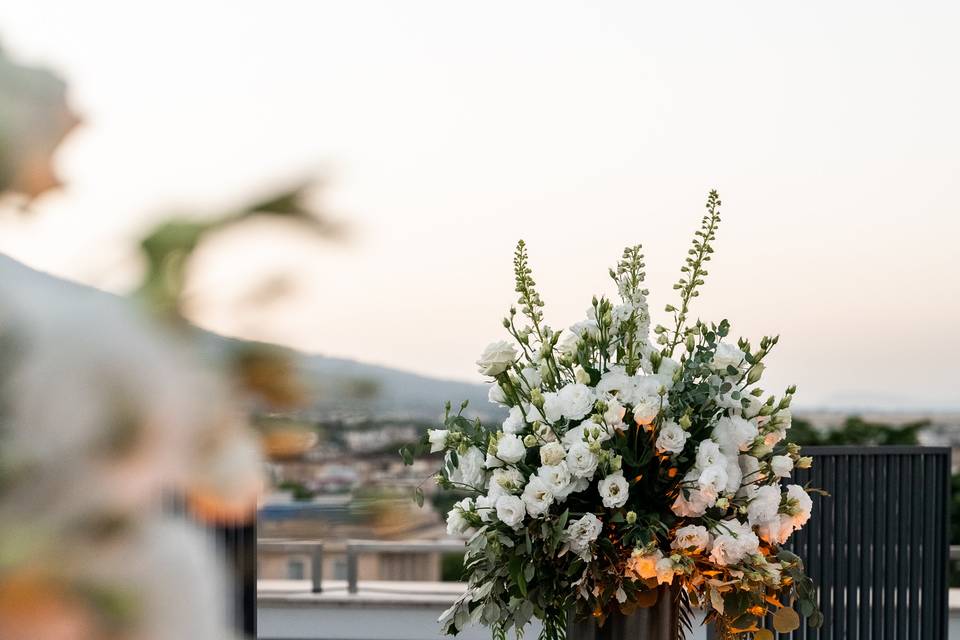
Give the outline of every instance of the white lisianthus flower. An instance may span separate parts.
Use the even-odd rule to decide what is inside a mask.
[[[652,579],[657,577],[657,563],[664,558],[662,551],[656,549],[651,551],[643,549],[634,549],[626,564],[626,574],[632,577],[643,579]]]
[[[557,345],[557,348],[562,357],[573,359],[572,358],[576,355],[580,340],[579,336],[575,333],[569,330],[564,332]]]
[[[518,355],[514,345],[506,341],[498,341],[488,345],[477,362],[479,372],[483,375],[493,377],[507,370],[517,359]]]
[[[458,536],[466,533],[470,530],[471,526],[464,514],[474,511],[474,501],[470,498],[464,498],[456,503],[447,516],[447,534],[453,536]]]
[[[598,490],[603,502],[604,506],[611,509],[622,507],[627,501],[629,497],[629,486],[621,471],[604,477],[598,484]]]
[[[786,432],[778,429],[773,429],[764,434],[763,443],[766,447],[773,448],[786,437]]]
[[[543,466],[537,471],[537,475],[541,478],[548,487],[556,500],[562,502],[571,492],[573,479],[565,461],[562,461],[555,465]]]
[[[476,447],[470,447],[466,453],[458,456],[458,465],[450,475],[450,480],[456,483],[479,489],[486,484],[485,477],[486,472],[484,467],[485,457],[483,453]]]
[[[747,512],[749,523],[754,526],[769,523],[775,520],[779,520],[779,510],[781,499],[781,492],[779,486],[773,485],[768,485],[757,488],[752,497],[747,507]]]
[[[504,493],[518,493],[524,484],[525,479],[522,473],[515,468],[501,468],[493,470],[488,486],[488,494],[497,497]]]
[[[724,493],[734,494],[740,489],[743,476],[737,458],[733,457],[726,459],[725,470],[727,474],[727,482],[724,489]]]
[[[591,559],[590,546],[598,537],[602,529],[602,523],[593,513],[587,513],[582,517],[569,525],[565,533],[565,537],[571,550],[587,562]]]
[[[551,442],[544,445],[540,448],[540,456],[541,464],[547,466],[555,465],[565,459],[566,455],[566,451],[563,445],[558,442]]]
[[[492,403],[499,405],[506,405],[507,401],[505,393],[499,384],[494,383],[489,387],[488,394],[488,400]]]
[[[588,385],[590,381],[590,376],[588,372],[580,365],[574,365],[574,379],[576,383],[584,385]]]
[[[779,427],[784,432],[790,429],[792,425],[792,412],[788,409],[781,409],[772,417],[772,423]]]
[[[758,535],[761,539],[773,544],[785,544],[794,531],[794,526],[791,518],[787,515],[783,514],[779,514],[776,518],[758,525],[757,530]]]
[[[521,438],[517,434],[504,433],[497,442],[496,457],[505,463],[510,464],[514,464],[525,457],[526,449]]]
[[[788,485],[786,493],[786,497],[787,513],[791,518],[794,529],[798,529],[807,523],[810,517],[812,509],[812,500],[804,489],[798,485]]]
[[[578,443],[586,442],[591,443],[603,442],[609,440],[612,436],[609,429],[605,425],[601,425],[590,421],[585,421],[574,427],[570,428],[564,435],[562,439],[563,444],[568,448]]]
[[[776,455],[771,458],[770,467],[773,474],[778,478],[790,477],[794,464],[791,457],[784,455]]]
[[[515,406],[510,409],[508,416],[504,421],[502,425],[503,432],[509,434],[516,434],[521,432],[524,428],[526,424],[520,407]]]
[[[526,508],[526,511],[531,517],[536,518],[541,516],[548,512],[550,505],[554,502],[554,497],[550,489],[547,485],[540,477],[532,476],[525,487],[521,496]]]
[[[699,489],[702,496],[703,496],[711,506],[725,489],[728,481],[728,476],[725,466],[721,464],[715,464],[704,469],[700,474],[698,481]]]
[[[595,400],[593,392],[590,387],[583,384],[576,383],[565,386],[558,393],[558,398],[561,404],[563,416],[571,420],[581,419],[591,411]]]
[[[676,530],[674,535],[674,539],[671,543],[671,548],[676,549],[690,549],[709,550],[711,543],[711,537],[708,531],[705,527],[697,525],[688,525]]]
[[[715,465],[722,464],[725,460],[718,444],[711,440],[704,440],[699,445],[696,458],[697,462],[697,467],[702,470]]]
[[[543,406],[543,411],[546,421],[550,423],[555,423],[561,420],[563,416],[563,403],[556,392],[547,392],[542,394],[544,399]]]
[[[655,444],[658,451],[662,453],[678,454],[682,452],[684,448],[689,434],[685,431],[676,423],[671,421],[661,425],[657,439]]]
[[[671,584],[673,579],[677,572],[673,562],[670,557],[664,557],[657,562],[655,566],[657,582],[661,585],[666,584]]]
[[[719,523],[716,530],[717,534],[714,540],[710,556],[711,560],[717,564],[724,566],[734,565],[747,556],[755,554],[759,551],[759,539],[750,526],[735,519],[728,519]]]
[[[589,445],[581,441],[572,445],[566,455],[566,460],[568,468],[573,476],[588,479],[592,478],[597,468],[599,460],[597,455],[591,451]]]
[[[660,410],[661,400],[659,396],[644,395],[634,398],[633,403],[633,416],[635,421],[638,425],[645,426],[652,424],[655,420]]]
[[[530,367],[526,367],[521,370],[521,375],[529,390],[539,388],[542,382],[542,376],[540,372],[537,368]]]
[[[505,524],[515,529],[520,528],[526,514],[526,510],[524,502],[521,498],[513,495],[503,495],[497,498],[496,505],[496,513],[499,520]]]
[[[721,342],[717,348],[711,363],[711,368],[723,374],[727,374],[727,367],[732,366],[739,369],[745,364],[745,353],[734,344]]]
[[[599,327],[595,321],[591,319],[588,319],[574,324],[569,327],[569,331],[577,336],[581,339],[587,337],[595,338],[599,337]]]
[[[678,496],[672,505],[671,509],[675,515],[683,517],[702,517],[710,506],[699,490],[695,489],[680,491]]]
[[[680,363],[668,357],[664,357],[661,361],[658,370],[652,377],[656,378],[660,384],[669,390],[673,385],[673,375],[680,367]]]
[[[615,395],[619,397],[625,395],[629,395],[635,386],[628,376],[622,371],[618,369],[612,369],[602,375],[596,387],[597,391],[604,394]]]
[[[758,429],[756,424],[739,416],[721,417],[713,428],[711,439],[719,444],[721,451],[728,455],[734,455],[741,451],[749,450],[752,443],[758,434]]]
[[[439,452],[445,450],[447,439],[450,431],[441,429],[428,429],[428,437],[430,445],[430,452],[433,453]]]
[[[475,509],[477,514],[483,522],[490,522],[495,512],[496,499],[500,494],[494,495],[481,495],[476,498],[475,503]]]
[[[760,471],[760,462],[756,457],[749,455],[739,455],[738,461],[743,477],[743,482],[748,483],[753,483],[763,479],[764,475]]]
[[[607,403],[607,409],[603,415],[604,423],[609,427],[615,429],[625,429],[624,418],[626,410],[614,397],[609,396],[603,400]]]

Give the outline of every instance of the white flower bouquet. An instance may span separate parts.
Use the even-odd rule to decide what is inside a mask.
[[[800,559],[780,546],[810,518],[811,500],[804,486],[784,484],[794,468],[808,468],[812,460],[800,456],[799,447],[786,442],[793,386],[779,400],[757,386],[777,337],[764,337],[756,348],[748,340],[728,341],[729,322],[688,324],[689,306],[705,279],[720,218],[718,194],[710,192],[706,212],[674,289],[680,291],[679,305],[666,305],[672,326],[650,328],[641,246],[627,248],[611,274],[621,302],[595,297],[584,320],[561,332],[546,325],[523,241],[518,244],[514,262],[520,314],[513,307],[502,323],[514,341],[492,343],[477,362],[481,373],[492,378],[489,398],[510,411],[502,426],[490,429],[447,408],[442,429],[431,430],[420,443],[400,451],[408,463],[419,453],[444,453],[444,463],[435,477],[441,487],[467,493],[447,515],[449,534],[469,535],[463,569],[470,588],[439,620],[447,633],[455,634],[472,620],[491,626],[496,639],[513,627],[519,636],[531,617],[542,619],[544,640],[565,638],[569,610],[602,623],[614,611],[626,614],[653,603],[668,583],[684,627],[690,629],[690,607],[704,608],[724,638],[751,633],[753,638],[773,638],[762,625],[769,614],[777,631],[797,629],[801,613],[812,627],[823,622]]]

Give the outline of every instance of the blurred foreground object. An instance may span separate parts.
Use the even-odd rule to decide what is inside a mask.
[[[15,63],[0,48],[0,193],[9,192],[24,196],[29,201],[60,184],[52,165],[53,153],[66,135],[78,125],[80,120],[70,109],[66,100],[66,83],[49,70],[24,66]]]

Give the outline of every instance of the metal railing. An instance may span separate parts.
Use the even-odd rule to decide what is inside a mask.
[[[409,554],[458,553],[464,550],[464,540],[409,541],[347,540],[346,547],[347,591],[351,594],[357,594],[359,590],[359,557],[365,554],[378,553],[404,553]],[[323,593],[323,571],[324,543],[316,541],[271,540],[262,539],[257,541],[257,550],[311,556],[311,589],[313,593]]]
[[[322,542],[313,541],[265,540],[257,540],[257,552],[262,550],[293,554],[309,555],[311,560],[311,592],[316,593],[321,593],[323,580],[323,560],[324,546]]]
[[[465,546],[463,541],[453,540],[393,542],[389,541],[361,540],[348,541],[346,549],[347,561],[347,573],[348,593],[353,594],[358,593],[358,564],[359,556],[368,553],[418,553],[422,554],[463,552]]]

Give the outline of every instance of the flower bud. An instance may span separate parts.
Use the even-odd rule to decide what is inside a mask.
[[[796,463],[795,466],[800,469],[808,469],[812,467],[812,463],[813,461],[812,457],[805,456],[799,458]]]
[[[685,430],[689,429],[692,423],[690,418],[688,414],[685,414],[679,418],[678,423],[681,428]]]
[[[637,514],[633,511],[628,511],[626,515],[626,522],[631,525],[635,523],[637,519]]]
[[[715,504],[717,508],[726,510],[729,506],[729,499],[726,497],[721,497],[717,499]]]
[[[529,434],[524,437],[523,442],[526,447],[534,447],[537,443],[537,438],[533,434]]]

